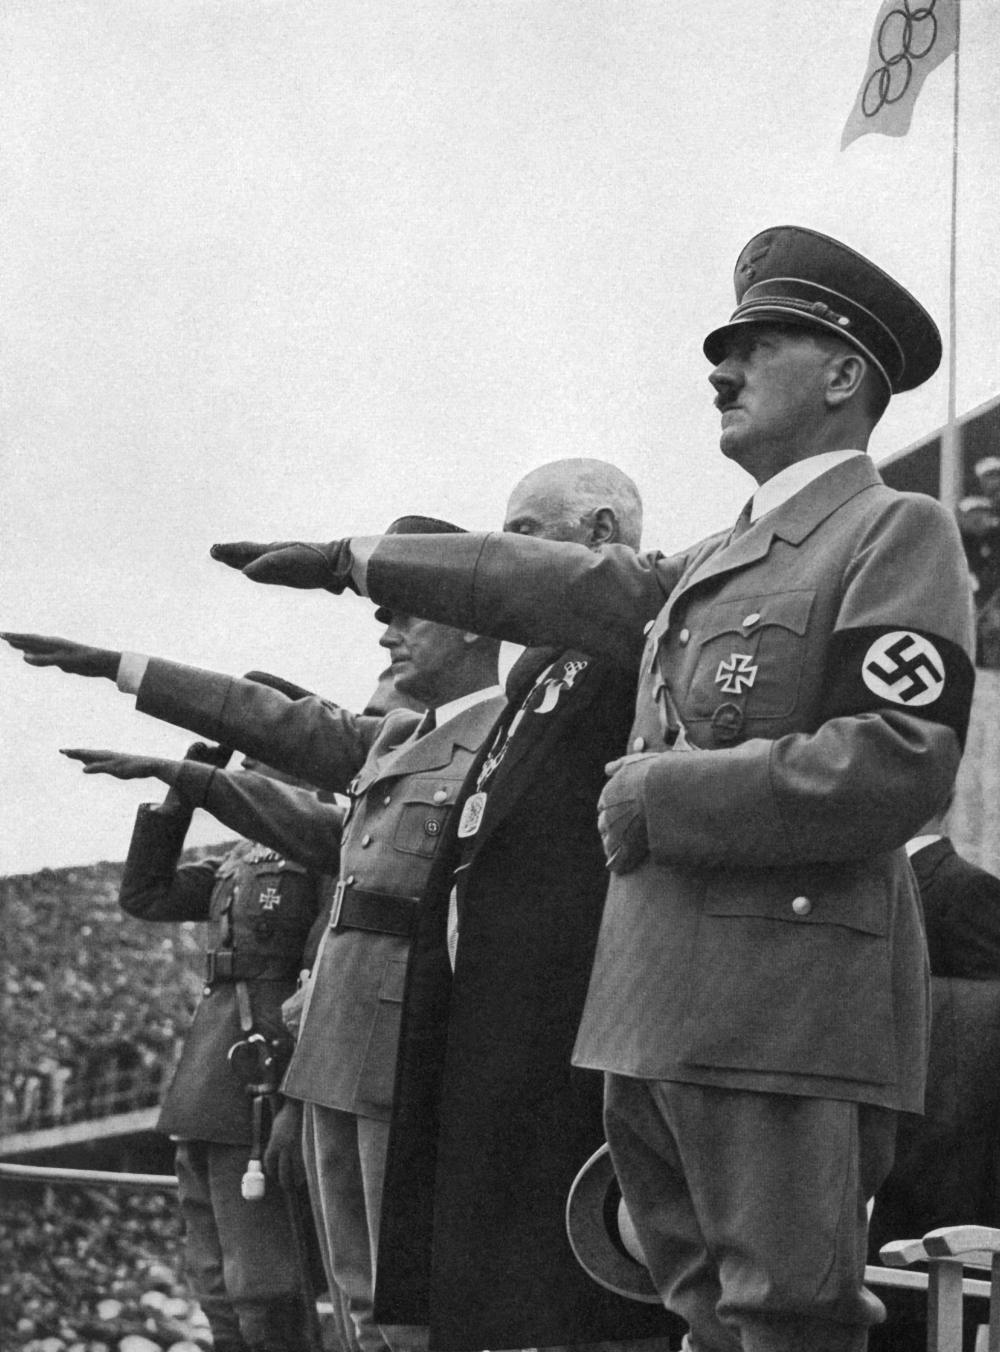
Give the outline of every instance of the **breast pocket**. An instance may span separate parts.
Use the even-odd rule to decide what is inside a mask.
[[[405,853],[428,857],[434,854],[463,781],[459,779],[448,780],[435,777],[426,777],[406,782],[399,811],[399,817],[393,839],[395,848]]]
[[[815,594],[811,589],[750,596],[713,603],[690,625],[692,641],[696,644],[693,669],[685,705],[689,718],[711,718],[723,703],[735,703],[751,718],[776,718],[790,714],[797,704],[805,646],[805,634]]]

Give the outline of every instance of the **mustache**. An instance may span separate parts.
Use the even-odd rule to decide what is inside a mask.
[[[721,412],[725,412],[738,404],[738,396],[736,392],[722,392],[717,395],[713,401],[714,406]]]

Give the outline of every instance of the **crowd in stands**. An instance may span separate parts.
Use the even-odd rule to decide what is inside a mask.
[[[124,916],[117,903],[122,865],[104,863],[85,868],[50,870],[0,880],[0,919],[5,937],[0,974],[0,1137],[156,1105],[174,1064],[201,988],[198,927],[173,927],[168,934],[151,936],[149,928]]]

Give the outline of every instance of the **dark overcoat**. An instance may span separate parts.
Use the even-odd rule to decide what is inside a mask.
[[[960,856],[948,838],[944,837],[915,852],[910,861],[918,883],[925,922],[932,975],[987,980],[1000,980],[1000,879]]]
[[[456,837],[457,823],[494,737],[488,736],[462,791],[429,881],[408,973],[380,1234],[375,1316],[380,1322],[431,1325],[431,1348],[448,1349],[547,1345],[664,1334],[682,1327],[662,1310],[617,1297],[594,1283],[577,1263],[566,1239],[565,1210],[570,1184],[585,1161],[602,1143],[602,1079],[596,1073],[571,1068],[570,1059],[593,958],[606,886],[606,872],[596,828],[596,805],[607,761],[621,753],[632,717],[636,666],[552,651],[526,653],[509,681],[510,707],[497,726],[500,738],[527,695],[528,705],[488,786],[486,807],[469,852]],[[457,862],[462,861],[460,934],[453,980],[445,942],[449,900]]]

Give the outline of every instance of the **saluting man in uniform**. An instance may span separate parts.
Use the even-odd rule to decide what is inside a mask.
[[[445,825],[474,755],[506,703],[497,681],[498,643],[467,631],[415,619],[393,606],[377,615],[387,625],[380,642],[389,652],[395,686],[432,711],[425,715],[398,708],[382,719],[353,715],[317,697],[295,701],[255,684],[158,660],[32,635],[6,635],[31,664],[115,679],[123,689],[138,690],[137,708],[230,746],[325,790],[350,794],[351,808],[340,844],[340,873],[331,919],[311,975],[296,1050],[283,1090],[305,1101],[304,1150],[323,1208],[316,1218],[333,1278],[345,1296],[364,1352],[425,1347],[426,1329],[399,1326],[382,1333],[372,1318],[375,1255],[406,961],[421,897]],[[255,833],[278,832],[299,857],[312,828],[281,803],[280,785],[272,785],[272,807],[263,812]],[[406,516],[389,529],[457,533],[460,528],[427,518]]]
[[[736,263],[736,313],[704,342],[722,419],[721,448],[759,483],[737,526],[669,559],[504,535],[339,541],[323,546],[217,545],[215,556],[261,581],[361,591],[384,603],[514,640],[573,644],[588,652],[642,650],[635,726],[601,799],[601,829],[612,878],[574,1062],[607,1072],[606,1128],[624,1196],[663,1301],[687,1320],[694,1352],[861,1350],[883,1307],[863,1286],[867,1201],[890,1167],[897,1111],[921,1111],[927,1036],[927,964],[916,889],[902,846],[944,799],[959,764],[973,688],[971,602],[965,561],[954,520],[934,499],[889,490],[864,452],[889,397],[926,381],[940,364],[940,335],[924,309],[888,275],[838,241],[796,226],[757,234]]]
[[[195,805],[173,786],[162,804],[140,807],[127,858],[119,898],[123,911],[141,920],[159,922],[208,922],[205,988],[158,1119],[158,1129],[175,1138],[180,1207],[185,1223],[185,1267],[213,1332],[215,1352],[299,1352],[306,1342],[298,1257],[281,1189],[268,1187],[260,1200],[244,1200],[240,1188],[253,1138],[252,1100],[227,1058],[231,1046],[254,1035],[264,1038],[279,1060],[290,1055],[290,1040],[281,1023],[281,1004],[294,990],[306,942],[321,907],[320,876],[263,845],[243,839],[224,858],[177,866]],[[196,744],[185,763],[172,763],[180,780],[184,772],[211,776],[219,749]],[[113,757],[117,777],[137,777],[167,763],[140,756]],[[254,672],[254,679],[289,693],[295,689],[278,679]],[[95,754],[81,753],[94,766]]]

